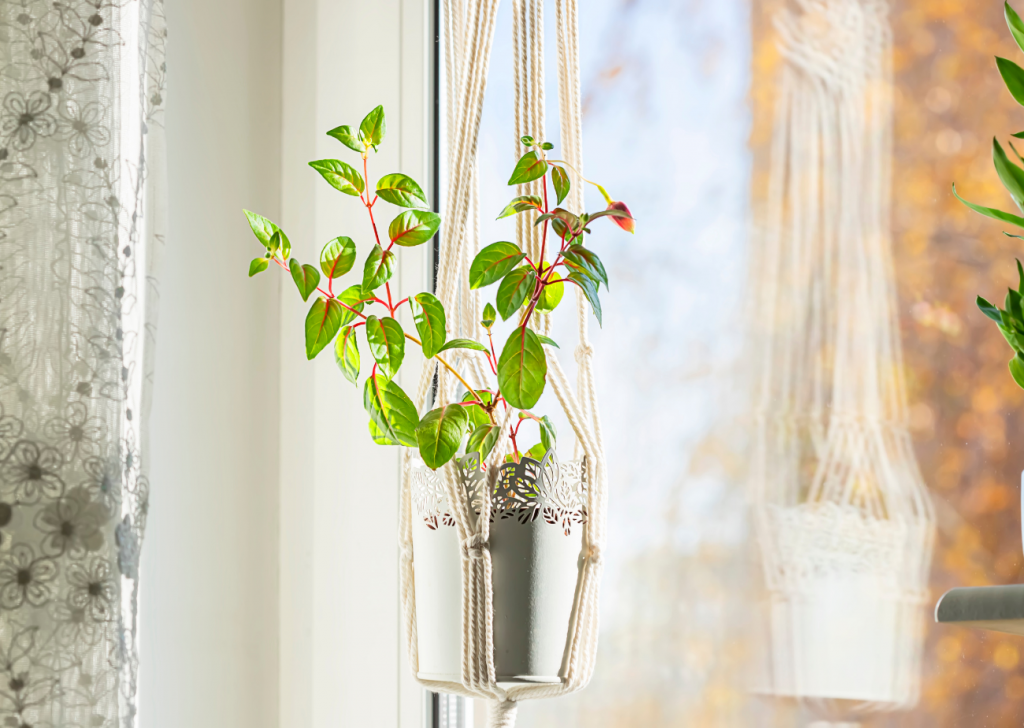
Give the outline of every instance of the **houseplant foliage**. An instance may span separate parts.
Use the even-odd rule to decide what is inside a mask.
[[[1024,389],[1024,293],[1024,267],[1018,259],[1017,264],[1019,282],[1018,289],[1008,288],[1002,309],[979,296],[976,303],[983,313],[995,322],[1015,353],[1008,364],[1011,374],[1018,385]],[[1011,140],[1008,145],[1019,165],[1006,152],[995,136],[993,142],[993,162],[999,178],[1020,212],[1024,213],[1024,160]],[[1009,59],[996,57],[997,67],[1008,90],[1018,104],[1024,106],[1024,68]],[[978,213],[1024,229],[1024,216],[972,203],[960,197],[953,185],[953,192],[960,201]],[[1011,34],[1019,48],[1024,52],[1024,22],[1007,1],[1004,5],[1004,15]],[[1024,130],[1010,135],[1018,139],[1024,139]],[[1022,235],[1003,232],[1010,237],[1024,239]]]
[[[556,433],[549,417],[533,412],[546,386],[547,363],[544,347],[558,344],[534,331],[530,324],[537,312],[551,312],[560,304],[566,284],[579,287],[601,321],[600,285],[608,286],[608,275],[599,257],[586,243],[591,224],[603,216],[631,233],[635,223],[626,205],[611,198],[602,186],[584,179],[565,162],[547,158],[554,145],[523,136],[524,151],[507,183],[511,186],[542,180],[542,196],[516,196],[501,212],[498,219],[525,214],[544,227],[541,259],[533,261],[516,243],[501,241],[485,246],[472,262],[468,277],[472,288],[495,288],[494,301],[483,308],[479,339],[448,338],[445,309],[435,294],[424,292],[403,296],[392,290],[391,281],[401,249],[428,243],[438,231],[442,219],[430,209],[422,188],[407,175],[390,172],[370,186],[369,158],[385,140],[386,124],[383,107],[377,106],[356,127],[340,126],[327,133],[360,157],[362,171],[339,159],[316,160],[308,164],[340,193],[359,199],[369,217],[375,240],[361,267],[357,265],[357,243],[343,234],[326,243],[315,265],[293,258],[290,240],[281,228],[263,216],[245,210],[250,227],[266,252],[249,263],[250,278],[274,265],[289,272],[303,301],[313,300],[304,324],[306,356],[311,360],[331,345],[340,372],[357,387],[369,364],[362,386],[370,433],[376,444],[416,447],[427,467],[438,469],[462,450],[487,456],[495,446],[507,407],[514,410],[509,432],[515,461],[525,455],[538,459],[556,444]],[[403,363],[409,342],[421,348],[424,358],[435,359],[464,385],[463,399],[421,414],[395,379]],[[491,389],[472,388],[446,357],[455,350],[475,350],[485,357],[497,384]],[[594,213],[572,212],[560,206],[570,191],[570,172],[579,181],[593,184],[605,199],[608,208]],[[498,317],[516,320],[515,328],[498,352],[491,333]],[[381,200],[401,210],[383,231],[374,215]],[[541,441],[522,452],[518,444],[524,422],[534,425]],[[404,330],[395,315],[408,305],[415,325],[415,335]],[[353,273],[348,286],[335,281]]]

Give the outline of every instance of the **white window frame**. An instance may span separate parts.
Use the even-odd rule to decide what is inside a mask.
[[[359,726],[415,728],[422,726],[423,696],[407,665],[399,600],[397,543],[399,472],[397,448],[374,447],[369,438],[359,391],[340,375],[331,355],[307,362],[303,356],[302,327],[306,308],[290,285],[281,287],[279,612],[280,728]],[[325,241],[344,233],[354,238],[362,252],[371,242],[356,236],[365,227],[365,211],[327,186],[306,166],[310,159],[344,156],[344,149],[324,132],[341,123],[357,123],[376,103],[384,104],[388,123],[386,142],[372,160],[371,177],[400,170],[418,180],[430,196],[434,194],[434,0],[283,0],[282,225],[294,239]],[[403,292],[429,288],[430,244],[401,251],[397,280]],[[409,356],[403,375],[411,386],[419,363]]]

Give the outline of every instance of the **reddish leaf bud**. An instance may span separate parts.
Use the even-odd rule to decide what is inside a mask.
[[[627,205],[623,202],[619,201],[615,201],[610,204],[607,209],[612,209],[619,210],[626,213],[630,217],[611,216],[614,223],[624,230],[632,234],[635,230],[635,222]]]

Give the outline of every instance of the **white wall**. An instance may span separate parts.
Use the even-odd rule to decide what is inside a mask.
[[[283,280],[269,271],[251,281],[246,278],[248,260],[260,253],[241,212],[243,205],[278,220],[280,212],[282,0],[175,0],[166,3],[169,23],[167,135],[170,226],[160,281],[161,293],[151,443],[152,506],[142,558],[141,615],[140,725],[146,728],[260,728],[278,725],[278,540],[279,330],[278,291]]]

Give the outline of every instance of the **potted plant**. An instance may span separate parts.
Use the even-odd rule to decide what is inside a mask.
[[[535,261],[513,242],[496,242],[481,249],[468,271],[471,288],[496,287],[495,300],[484,307],[479,339],[449,338],[444,305],[431,291],[405,295],[391,289],[398,251],[432,240],[442,220],[431,210],[421,187],[404,173],[385,174],[370,186],[369,158],[382,144],[386,131],[384,109],[378,105],[356,127],[340,126],[327,133],[358,155],[362,170],[336,158],[309,162],[335,190],[358,199],[368,214],[375,239],[360,269],[357,265],[357,245],[349,236],[338,236],[323,246],[316,266],[293,258],[290,239],[277,224],[246,209],[249,226],[266,252],[249,263],[250,277],[275,265],[289,272],[304,302],[314,297],[305,321],[305,350],[311,360],[331,345],[340,373],[358,387],[361,379],[370,437],[378,445],[415,448],[423,464],[413,476],[413,500],[417,513],[414,537],[420,677],[458,681],[460,668],[460,550],[437,471],[457,457],[459,478],[479,513],[490,512],[493,568],[495,658],[499,679],[510,681],[558,681],[575,591],[582,530],[585,523],[585,462],[558,464],[556,431],[549,417],[533,411],[545,389],[547,370],[545,347],[558,344],[530,328],[536,314],[557,309],[567,284],[580,288],[600,322],[599,285],[609,283],[602,261],[585,242],[591,224],[604,216],[631,233],[635,223],[626,205],[613,199],[597,184],[608,208],[591,214],[560,208],[570,189],[570,174],[588,183],[565,162],[546,158],[553,145],[523,136],[524,153],[515,166],[509,186],[541,181],[542,196],[516,196],[498,216],[528,215],[543,228],[543,250]],[[422,414],[396,380],[410,343],[448,370],[465,389],[461,395]],[[494,383],[489,387],[470,386],[453,357],[483,356]],[[508,423],[509,452],[495,477],[485,479],[485,460],[502,439],[502,423]],[[499,352],[491,334],[498,317],[516,324]],[[401,209],[384,230],[375,217],[381,201]],[[405,332],[396,315],[407,305],[416,333]],[[333,283],[355,270],[355,281],[335,292]],[[364,364],[360,340],[371,359]],[[532,429],[535,444],[523,446]]]

